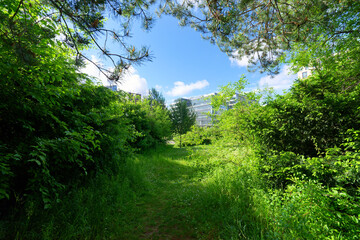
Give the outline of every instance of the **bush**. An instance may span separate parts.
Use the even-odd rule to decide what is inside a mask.
[[[1,114],[0,121],[0,169],[2,173],[0,180],[0,205],[4,210],[15,204],[22,204],[30,198],[36,201],[42,201],[46,208],[59,199],[64,189],[68,190],[102,172],[109,174],[119,171],[119,167],[125,162],[125,158],[136,148],[146,148],[163,141],[170,133],[170,124],[165,110],[152,107],[147,102],[133,103],[126,96],[114,92],[104,87],[96,86],[88,76],[78,72],[82,62],[76,59],[74,49],[54,37],[60,34],[54,19],[47,17],[48,13],[37,4],[27,3],[31,11],[23,11],[24,2],[16,3],[7,1],[0,5],[0,29],[7,37],[0,38],[0,62],[1,66],[0,79],[0,110]],[[15,9],[11,12],[6,9],[10,6]]]
[[[316,238],[320,239],[327,238],[331,236],[339,236],[344,239],[359,239],[354,236],[359,236],[360,232],[358,227],[360,208],[358,204],[360,197],[359,187],[360,189],[360,159],[358,155],[359,147],[359,131],[349,130],[347,136],[340,148],[331,148],[326,150],[326,154],[322,157],[304,157],[291,152],[286,152],[274,153],[266,158],[260,159],[260,168],[263,177],[272,183],[271,186],[283,190],[281,198],[278,198],[279,204],[276,214],[276,231],[286,232],[286,238],[302,238],[307,239]]]
[[[164,143],[171,135],[171,122],[169,116],[168,110],[164,108],[160,105],[151,105],[150,101],[146,99],[135,102],[131,101],[127,101],[122,103],[122,107],[124,108],[124,113],[129,125],[133,127],[136,133],[132,135],[131,144],[132,147],[139,150],[143,150],[154,146],[158,143]]]
[[[185,146],[206,145],[211,144],[218,140],[221,136],[220,130],[215,126],[211,127],[203,127],[193,126],[190,131],[185,134],[182,135],[182,145]],[[179,143],[179,136],[175,136],[174,139],[177,146]]]
[[[337,92],[332,92],[319,86],[323,81],[314,76],[312,78],[299,81],[295,83],[290,92],[283,96],[279,96],[272,101],[270,101],[263,108],[259,115],[253,122],[258,139],[269,149],[280,151],[290,151],[300,155],[311,156],[317,156],[327,149],[340,145],[347,130],[358,126],[359,118],[360,114],[359,110],[360,104],[358,100],[360,96],[360,87],[356,87],[352,91],[345,94]]]
[[[259,191],[263,193],[264,200],[254,204],[258,208],[265,210],[262,215],[266,216],[268,223],[266,236],[271,239],[359,239],[359,212],[360,189],[359,128],[360,105],[359,100],[360,89],[358,84],[346,89],[339,89],[331,84],[326,77],[315,75],[307,79],[297,81],[289,92],[284,95],[265,99],[263,105],[255,103],[250,104],[238,103],[230,110],[220,116],[219,128],[223,130],[226,142],[250,143],[256,150],[258,172],[256,177],[263,180],[263,185]],[[263,206],[267,203],[270,207]]]

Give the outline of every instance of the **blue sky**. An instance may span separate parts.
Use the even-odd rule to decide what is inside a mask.
[[[265,74],[248,72],[246,68],[247,60],[243,59],[239,60],[231,59],[216,46],[206,40],[202,39],[200,33],[188,27],[179,27],[178,20],[170,16],[164,16],[156,20],[150,31],[145,31],[134,24],[132,29],[133,37],[129,39],[129,43],[137,47],[146,46],[150,48],[150,52],[153,57],[152,61],[145,62],[141,65],[136,65],[130,68],[128,72],[124,77],[122,83],[117,85],[122,89],[126,91],[135,92],[145,95],[148,90],[153,87],[159,90],[164,96],[168,104],[177,98],[203,95],[217,91],[219,86],[239,80],[240,76],[244,73],[250,83],[246,90],[250,90],[267,86],[273,87],[279,92],[290,87],[296,75],[288,75],[287,67],[283,67],[279,75],[274,78],[271,78]],[[100,74],[94,65],[88,64],[83,71],[100,79],[103,85],[110,85],[105,77]],[[104,61],[97,51],[90,50],[85,53],[94,60],[106,66],[110,63]],[[113,28],[116,22],[111,20],[107,22],[107,27]]]

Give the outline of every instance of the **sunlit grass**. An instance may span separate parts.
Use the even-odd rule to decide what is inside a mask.
[[[267,188],[260,176],[254,151],[247,147],[226,147],[219,145],[209,145],[186,148],[177,148],[173,146],[161,146],[128,159],[120,174],[116,176],[99,175],[88,185],[70,193],[61,203],[46,211],[29,204],[19,220],[15,216],[7,222],[2,222],[1,234],[3,239],[310,239],[315,235],[308,233],[309,227],[301,222],[302,216],[293,215],[294,211],[308,211],[308,205],[304,205],[300,202],[295,202],[297,207],[304,210],[294,209],[294,200],[289,194],[289,201],[281,202],[284,196]],[[298,195],[306,201],[308,195]],[[312,190],[303,188],[304,193]],[[312,222],[316,228],[316,218]],[[294,192],[302,193],[294,188]]]
[[[176,148],[172,146],[161,146],[155,149],[144,153],[128,160],[119,175],[112,177],[101,174],[85,187],[80,188],[70,194],[59,204],[49,210],[42,210],[30,204],[20,220],[10,219],[12,225],[3,221],[3,225],[11,227],[3,232],[3,238],[9,237],[15,239],[144,239],[211,239],[222,238],[226,239],[247,234],[253,234],[255,240],[261,233],[261,220],[254,215],[250,206],[251,199],[245,176],[240,170],[241,158],[247,157],[241,151],[228,149],[223,154],[220,149],[213,146],[186,148]],[[227,155],[232,158],[223,158]]]

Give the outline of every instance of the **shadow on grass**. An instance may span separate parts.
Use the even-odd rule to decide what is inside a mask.
[[[126,175],[110,176],[100,175],[86,187],[80,188],[63,199],[62,203],[49,210],[42,210],[33,206],[29,203],[21,219],[10,219],[8,223],[0,222],[0,239],[7,239],[262,239],[266,223],[255,211],[251,189],[252,176],[231,166],[211,165],[204,175],[198,173],[204,169],[198,167],[194,162],[209,160],[205,153],[203,159],[198,159],[199,155],[189,157],[193,151],[204,151],[212,146],[192,148],[178,148],[168,145],[147,151],[128,161],[122,173]]]
[[[189,157],[189,153],[195,148],[175,148],[171,146],[167,146],[162,149],[149,152],[141,157],[138,163],[142,165],[145,173],[150,194],[147,198],[145,206],[148,210],[146,215],[142,218],[143,228],[141,238],[146,239],[233,239],[243,238],[250,239],[261,239],[266,223],[253,209],[254,206],[249,183],[250,176],[243,172],[230,168],[215,167],[200,179],[198,174],[199,168],[194,164],[194,159]],[[204,148],[196,148],[201,151]]]

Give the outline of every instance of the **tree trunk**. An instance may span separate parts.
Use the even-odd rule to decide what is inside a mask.
[[[180,149],[181,147],[181,133],[180,135]]]

